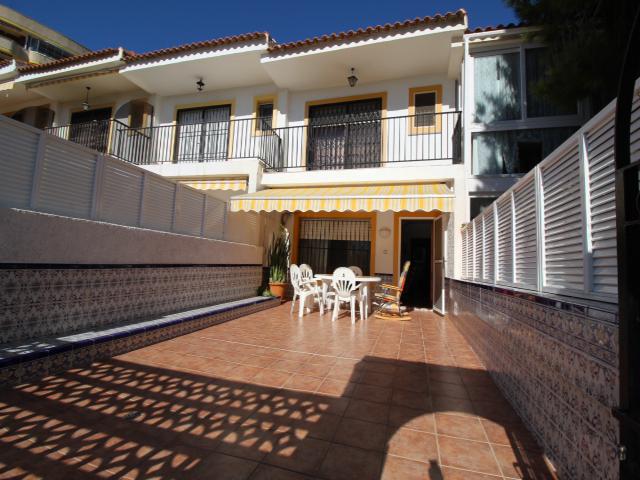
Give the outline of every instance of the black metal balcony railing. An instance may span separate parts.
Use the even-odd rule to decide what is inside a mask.
[[[271,129],[265,119],[245,119],[216,122],[131,128],[116,120],[99,121],[46,129],[51,133],[139,165],[191,162],[213,162],[244,158],[257,158],[263,161],[267,170],[276,171],[307,170],[329,170],[376,167],[389,163],[431,160],[444,160],[461,161],[461,116],[459,111],[358,121],[328,123],[316,125],[304,125]]]
[[[107,119],[103,120],[96,120],[87,122],[46,128],[45,131],[59,137],[98,151],[102,153],[111,153],[110,144],[112,133],[118,128],[127,128],[126,124],[113,119]]]

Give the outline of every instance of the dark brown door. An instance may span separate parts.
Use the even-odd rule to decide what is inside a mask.
[[[381,157],[381,119],[382,99],[372,99],[313,106],[309,108],[309,121],[307,151],[307,170],[313,170],[359,168],[379,166]]]
[[[401,219],[400,267],[407,261],[411,262],[407,276],[401,300],[403,304],[412,307],[432,308],[432,221],[421,219]]]

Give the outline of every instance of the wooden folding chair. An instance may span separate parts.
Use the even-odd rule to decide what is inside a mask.
[[[410,260],[404,263],[402,271],[399,278],[398,285],[384,284],[379,285],[383,292],[374,294],[377,301],[378,307],[374,314],[375,317],[383,319],[390,319],[409,320],[410,317],[406,311],[406,307],[401,306],[401,297],[405,285],[406,279],[410,265]]]

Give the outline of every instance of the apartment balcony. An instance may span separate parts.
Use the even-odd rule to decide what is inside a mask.
[[[446,161],[457,163],[461,161],[461,115],[459,111],[392,117],[355,121],[334,121],[317,124],[270,128],[264,119],[242,119],[219,122],[162,125],[142,128],[131,128],[115,119],[47,128],[50,133],[138,165],[152,165],[205,162],[218,162],[246,158],[257,158],[263,162],[266,170],[278,172],[287,171],[334,170],[381,167],[402,163],[424,161]]]

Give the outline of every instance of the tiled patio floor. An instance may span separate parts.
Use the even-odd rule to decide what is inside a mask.
[[[0,478],[123,478],[284,479],[453,479],[552,478],[538,447],[502,396],[464,339],[448,320],[426,312],[414,312],[412,321],[398,322],[370,319],[352,326],[346,315],[334,322],[315,313],[301,319],[290,316],[288,304],[119,356],[111,360],[0,392]]]

